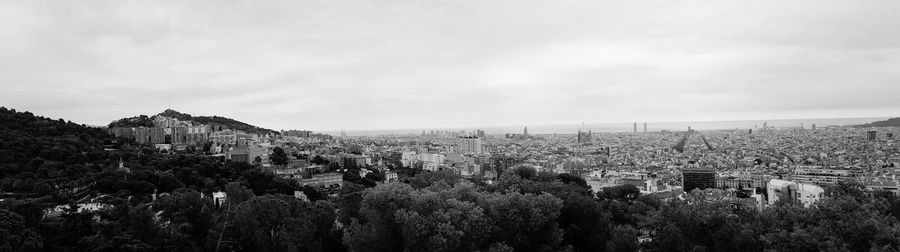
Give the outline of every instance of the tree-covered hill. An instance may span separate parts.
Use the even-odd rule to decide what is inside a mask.
[[[216,231],[228,215],[218,210],[209,199],[210,193],[218,191],[229,191],[229,196],[240,195],[249,200],[263,195],[291,200],[294,191],[306,190],[293,181],[279,178],[252,165],[188,153],[176,154],[162,153],[126,140],[113,138],[101,129],[88,127],[61,119],[52,119],[0,107],[0,251],[211,251],[207,234]],[[89,203],[108,204],[109,209],[93,212],[78,212],[76,204]],[[69,206],[59,217],[48,217],[44,212],[59,206]],[[319,199],[315,191],[309,191],[310,199]],[[162,219],[154,223],[154,214],[162,214]],[[130,170],[117,169],[120,161]],[[294,202],[298,206],[307,207],[308,203]],[[160,222],[173,222],[172,226],[161,225]],[[251,214],[238,216],[249,218],[257,217]],[[156,193],[159,200],[152,199]]]
[[[59,185],[81,179],[84,174],[100,165],[100,162],[106,160],[109,154],[104,151],[104,145],[113,144],[114,139],[101,129],[89,127],[60,119],[52,119],[34,115],[29,112],[19,112],[15,110],[0,107],[0,191],[32,191],[49,192]]]
[[[900,127],[900,117],[896,118],[892,118],[882,121],[878,121],[867,124],[858,125],[857,127]]]
[[[208,125],[219,125],[228,128],[256,134],[275,134],[279,133],[273,130],[259,127],[230,118],[217,116],[193,116],[189,114],[180,112],[170,109],[166,109],[166,110],[154,116],[141,115],[127,118],[123,118],[112,122],[107,126],[112,127],[154,127],[153,118],[156,116],[163,116],[175,118],[184,121],[192,121],[199,124]]]

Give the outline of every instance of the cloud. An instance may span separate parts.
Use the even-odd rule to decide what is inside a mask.
[[[900,62],[899,2],[891,1],[852,3],[844,1],[736,2],[680,1],[377,1],[226,1],[204,2],[136,1],[29,1],[0,3],[0,103],[5,106],[91,124],[103,124],[123,116],[157,113],[170,106],[190,114],[222,115],[276,129],[372,129],[587,122],[664,121],[806,117],[889,116],[900,104],[893,94],[900,92],[898,66]]]

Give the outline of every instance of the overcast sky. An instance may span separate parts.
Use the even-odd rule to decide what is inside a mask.
[[[805,118],[900,116],[900,1],[564,1],[482,0],[460,1],[332,1],[22,1],[0,1],[0,105],[55,118],[60,117],[81,123],[103,125],[121,117],[158,113],[168,107],[195,115],[222,115],[272,129],[363,129],[453,127],[558,123]]]

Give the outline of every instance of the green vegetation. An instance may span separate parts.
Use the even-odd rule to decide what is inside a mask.
[[[579,175],[539,172],[528,166],[517,166],[497,180],[465,179],[451,172],[421,172],[401,182],[375,184],[384,177],[375,173],[360,178],[358,169],[345,172],[345,185],[336,198],[327,199],[313,187],[299,187],[294,181],[277,178],[255,166],[196,155],[166,154],[108,137],[102,130],[0,108],[0,189],[8,198],[0,203],[0,251],[502,251],[900,251],[900,199],[888,193],[864,190],[859,184],[848,183],[828,188],[827,198],[806,209],[788,201],[760,211],[729,200],[714,199],[699,191],[678,199],[662,201],[653,196],[641,195],[634,186],[618,186],[594,193]],[[95,213],[78,212],[76,203],[84,203],[89,199],[111,206]],[[68,204],[61,216],[42,218],[44,209]],[[212,200],[211,192],[224,191],[229,198],[223,203]],[[294,191],[303,191],[313,202],[293,198]],[[131,169],[130,173],[115,170],[120,159]],[[89,188],[88,195],[73,194],[69,188]]]
[[[288,161],[288,158],[286,152],[280,147],[275,147],[273,151],[273,153],[270,158],[271,162],[276,165],[287,165]]]

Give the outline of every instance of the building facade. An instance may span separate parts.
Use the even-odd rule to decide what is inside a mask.
[[[688,192],[695,189],[699,189],[701,190],[709,188],[716,188],[716,171],[713,169],[695,168],[690,169],[682,169],[682,179],[684,191]]]

